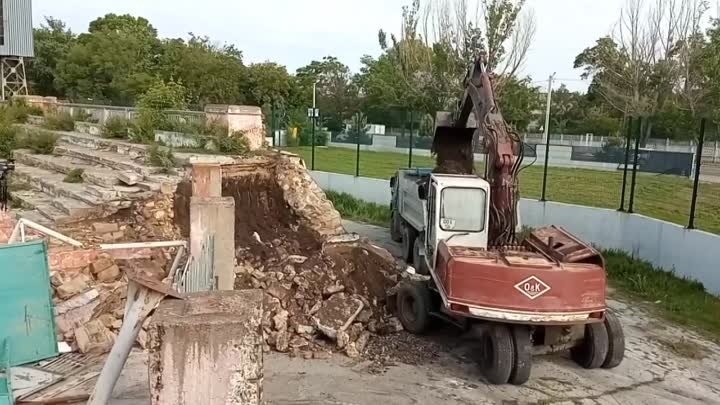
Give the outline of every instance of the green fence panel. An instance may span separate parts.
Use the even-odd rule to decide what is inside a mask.
[[[9,348],[9,362],[11,366],[24,364],[52,357],[58,354],[55,325],[46,246],[42,240],[28,243],[0,245],[0,305],[0,341],[6,340]]]

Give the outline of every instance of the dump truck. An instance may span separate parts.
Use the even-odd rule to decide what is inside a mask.
[[[425,333],[437,317],[463,328],[479,328],[483,348],[480,363],[487,380],[494,384],[523,384],[530,378],[533,355],[569,350],[575,362],[588,369],[617,367],[623,359],[625,347],[623,330],[619,321],[606,305],[607,282],[604,260],[599,252],[564,229],[552,226],[534,230],[524,237],[520,237],[518,205],[519,195],[518,173],[522,170],[522,145],[519,137],[503,119],[495,99],[492,79],[483,60],[478,58],[465,80],[466,92],[458,114],[441,113],[437,115],[433,147],[437,162],[436,168],[399,170],[391,179],[391,233],[394,240],[402,242],[404,259],[414,265],[396,293],[396,309],[401,323],[408,332]],[[485,174],[479,176],[473,160],[475,149],[486,153]]]

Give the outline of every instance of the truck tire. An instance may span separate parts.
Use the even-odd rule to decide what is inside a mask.
[[[514,350],[514,359],[512,371],[508,382],[515,385],[521,385],[528,381],[531,373],[532,365],[532,335],[531,330],[528,326],[522,325],[512,325],[512,334]]]
[[[417,232],[413,227],[406,223],[403,223],[402,230],[402,257],[408,264],[412,264],[413,257],[414,243],[417,236]]]
[[[423,246],[423,239],[421,234],[415,240],[413,247],[413,265],[416,270],[417,274],[425,275],[429,275],[429,273],[424,256],[419,255]]]
[[[509,327],[504,324],[491,324],[484,333],[482,339],[482,349],[483,355],[481,361],[481,367],[486,379],[492,384],[505,384],[509,381],[514,365],[514,348],[512,335]]]
[[[622,361],[624,357],[625,345],[624,333],[620,322],[613,312],[607,311],[605,315],[605,319],[604,324],[607,330],[608,336],[608,351],[604,361],[601,367],[607,369],[617,367]]]
[[[571,349],[571,357],[580,366],[587,369],[594,369],[602,366],[605,361],[608,351],[609,342],[607,329],[604,323],[593,323],[585,325],[585,335],[583,341],[577,346]]]
[[[405,330],[414,334],[422,334],[427,330],[431,322],[431,318],[430,311],[432,303],[429,289],[425,283],[414,281],[405,281],[398,291],[397,296],[397,309],[398,317]]]
[[[396,242],[402,242],[402,219],[397,211],[392,211],[391,214],[391,228],[390,226],[391,239]]]

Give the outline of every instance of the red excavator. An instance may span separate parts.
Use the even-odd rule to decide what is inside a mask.
[[[529,379],[533,355],[569,350],[574,361],[584,368],[614,368],[623,360],[625,344],[621,325],[606,303],[606,276],[604,260],[600,253],[562,228],[552,226],[532,231],[520,241],[518,237],[518,175],[522,168],[523,148],[520,138],[505,121],[496,102],[492,76],[482,58],[477,58],[465,80],[465,93],[457,114],[438,113],[432,149],[438,163],[433,170],[413,169],[401,170],[391,179],[392,197],[392,237],[402,242],[405,259],[415,265],[397,291],[397,315],[407,331],[420,334],[426,332],[436,317],[465,328],[477,328],[480,332],[483,350],[480,362],[487,380],[494,384],[522,384]],[[486,153],[484,176],[477,176],[474,159],[475,149]]]

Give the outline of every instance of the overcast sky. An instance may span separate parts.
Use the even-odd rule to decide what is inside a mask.
[[[146,17],[159,32],[161,37],[186,37],[188,32],[209,36],[215,41],[234,44],[243,52],[246,63],[272,61],[286,65],[291,72],[315,59],[328,55],[336,56],[355,71],[360,67],[359,58],[366,53],[377,57],[380,51],[377,41],[378,28],[397,33],[400,24],[401,8],[411,0],[177,0],[33,0],[34,23],[37,27],[47,15],[64,20],[74,32],[86,31],[90,21],[106,13],[129,14]],[[557,77],[572,89],[585,90],[588,83],[579,81],[580,71],[572,69],[575,56],[602,36],[608,34],[617,20],[620,8],[625,0],[527,0],[527,7],[534,10],[537,20],[537,33],[523,73],[540,82],[556,71]]]

